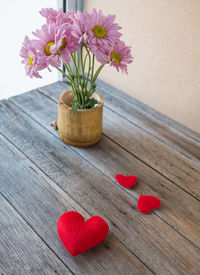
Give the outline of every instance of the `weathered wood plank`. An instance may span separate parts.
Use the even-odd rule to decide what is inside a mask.
[[[103,242],[91,250],[83,254],[76,257],[71,257],[60,241],[56,231],[57,220],[62,213],[73,210],[79,212],[87,219],[91,216],[82,208],[68,195],[43,173],[41,176],[41,171],[29,160],[2,137],[0,139],[0,153],[2,160],[0,164],[0,175],[1,191],[3,195],[37,233],[69,268],[74,274],[124,274],[142,274],[151,274],[150,270],[121,243],[113,235],[111,226],[109,234]],[[33,141],[29,140],[34,147]],[[23,128],[21,133],[23,139]],[[65,182],[65,184],[70,184],[70,182]],[[109,224],[111,222],[105,218]]]
[[[173,148],[184,155],[191,159],[199,162],[200,158],[200,134],[195,133],[197,140],[199,136],[199,142],[189,137],[175,129],[157,119],[146,111],[145,112],[146,108],[144,108],[142,103],[140,104],[134,99],[129,97],[129,95],[127,99],[125,94],[118,91],[114,88],[101,81],[97,81],[98,85],[97,86],[98,91],[101,93],[104,99],[104,105],[128,120],[138,127],[141,128],[150,134]],[[68,86],[63,82],[56,82],[56,83],[41,88],[40,90],[45,93],[47,90],[47,94],[55,99],[56,99],[58,95],[55,91],[59,92],[68,88]],[[191,135],[194,133],[191,131]],[[59,87],[59,89],[56,88]]]
[[[123,147],[135,156],[160,173],[164,176],[172,181],[185,190],[189,192],[194,196],[200,200],[200,165],[190,160],[157,140],[151,138],[151,136],[147,135],[132,124],[124,119],[113,113],[109,110],[105,110],[104,129],[104,133],[110,138],[118,144]]]
[[[147,133],[135,126],[135,125],[104,107],[104,134],[106,135],[114,141],[119,145],[123,147],[135,156],[160,173],[178,185],[185,190],[189,192],[200,200],[200,164],[193,161],[182,155],[170,147],[156,139]],[[63,83],[59,81],[58,85],[48,86],[43,91],[43,88],[39,89],[54,100],[56,100],[58,94],[63,88]],[[200,155],[200,151],[198,149],[196,153]]]
[[[70,148],[66,146],[57,138],[53,138],[52,135],[47,135],[45,130],[32,121],[13,106],[7,105],[7,112],[2,108],[2,112],[6,114],[5,121],[9,121],[15,127],[9,127],[3,122],[0,124],[10,130],[3,131],[8,138],[30,158],[47,174],[53,179],[81,205],[92,214],[98,214],[111,221],[113,233],[119,239],[144,262],[156,272],[159,273],[162,269],[162,274],[168,273],[178,272],[189,269],[194,265],[198,267],[198,254],[199,250],[156,216],[154,215],[143,215],[136,210],[136,201],[126,193],[122,192],[120,187],[107,179],[100,173],[91,167],[76,155]],[[29,103],[34,108],[33,101],[23,100],[28,109],[30,114],[32,113]],[[49,107],[53,112],[53,102],[42,102]],[[41,101],[39,101],[35,114],[39,113]],[[43,118],[48,116],[44,112],[40,122],[43,123]],[[174,253],[176,253],[176,262],[174,262]],[[193,254],[196,258],[189,258]],[[17,98],[14,99],[16,104]],[[29,93],[24,96],[31,94]]]
[[[199,211],[200,205],[199,201],[194,198],[144,164],[136,158],[118,146],[106,137],[104,137],[102,141],[96,146],[86,150],[82,149],[71,148],[89,162],[113,181],[116,173],[129,174],[135,173],[139,179],[139,184],[131,191],[124,190],[123,192],[127,191],[132,197],[137,197],[141,194],[151,194],[159,197],[164,205],[163,211],[156,211],[157,215],[190,240],[200,247],[199,231],[200,225],[200,213]],[[12,101],[20,106],[39,123],[45,127],[50,131],[57,136],[56,132],[50,126],[50,121],[56,116],[57,110],[55,103],[37,92],[31,92],[12,99]]]
[[[149,133],[153,136],[157,138],[161,141],[165,143],[184,155],[195,161],[200,162],[200,140],[198,143],[191,138],[172,128],[158,120],[144,111],[136,105],[129,101],[128,101],[121,96],[120,98],[115,94],[114,89],[110,89],[107,85],[100,85],[99,88],[102,95],[104,99],[106,107],[110,108],[113,111],[117,113],[121,116],[125,118],[135,125]]]
[[[0,239],[0,274],[48,274],[72,274],[67,268],[57,257],[46,245],[31,228],[22,218],[12,207],[5,199],[0,193],[0,230],[1,234]]]
[[[97,87],[103,92],[104,89],[105,93],[110,94],[119,101],[122,99],[129,103],[133,106],[139,109],[148,115],[152,116],[151,117],[156,119],[156,120],[161,122],[161,124],[164,124],[178,131],[188,137],[198,142],[199,144],[200,140],[200,134],[177,122],[165,115],[159,112],[154,109],[130,96],[119,90],[106,83],[101,80],[97,79]]]

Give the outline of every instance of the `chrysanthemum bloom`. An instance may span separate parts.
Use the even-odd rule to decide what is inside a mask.
[[[103,48],[108,51],[110,47],[112,47],[115,42],[121,37],[121,33],[118,32],[121,28],[118,24],[114,23],[115,17],[115,15],[113,15],[103,16],[102,12],[101,10],[97,12],[96,9],[92,9],[94,10],[90,13],[86,11],[84,13],[84,19],[86,32],[87,34],[86,43],[89,47],[92,52],[93,52],[95,48]]]
[[[126,46],[124,42],[119,40],[118,40],[111,49],[107,50],[104,49],[99,47],[100,48],[96,49],[95,54],[97,61],[98,61],[103,64],[110,63],[111,66],[114,66],[119,72],[119,67],[123,72],[127,73],[127,64],[131,63],[133,59],[132,55],[131,54],[131,48]]]
[[[133,58],[131,54],[131,48],[126,46],[124,42],[122,41],[117,41],[114,46],[112,50],[109,54],[110,54],[110,65],[115,67],[119,73],[119,69],[120,67],[121,71],[126,73],[127,75],[127,64],[131,63],[133,60]]]
[[[77,38],[75,38],[72,34],[72,26],[70,25],[64,24],[62,25],[57,27],[55,33],[55,44],[52,45],[50,49],[51,52],[55,54],[59,54],[63,61],[67,64],[69,63],[71,58],[70,55],[71,53],[75,53],[80,47],[80,43],[79,43]]]
[[[40,58],[42,58],[42,62],[45,62],[47,67],[49,64],[53,66],[53,67],[57,67],[60,66],[61,62],[60,61],[59,56],[54,53],[51,52],[51,46],[55,44],[56,24],[54,23],[50,23],[52,24],[44,25],[42,26],[41,30],[35,30],[37,31],[32,33],[40,40],[32,40],[32,45],[38,50],[40,54]]]
[[[94,53],[97,60],[99,62],[103,64],[110,63],[110,49],[108,50],[106,50],[102,48],[98,47],[99,48],[94,48],[93,53]]]
[[[26,75],[29,75],[32,79],[33,77],[40,78],[41,78],[40,73],[39,75],[38,70],[41,70],[45,68],[45,63],[39,62],[38,57],[38,55],[36,51],[32,46],[31,44],[31,40],[26,36],[23,43],[22,47],[20,51],[20,55],[23,59],[22,63],[25,64]]]
[[[56,23],[56,25],[60,25],[64,23],[68,23],[71,24],[73,23],[74,13],[76,12],[72,11],[67,11],[65,14],[62,9],[56,10],[55,10],[52,8],[46,8],[44,9],[43,9],[39,12],[42,16],[46,18],[46,20],[47,24],[52,23]]]
[[[74,14],[74,17],[72,27],[73,27],[72,32],[73,36],[77,38],[80,44],[81,42],[86,43],[87,33],[87,31],[85,21],[85,12],[76,11],[78,12]]]

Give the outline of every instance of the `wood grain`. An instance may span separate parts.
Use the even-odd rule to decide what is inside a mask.
[[[110,138],[119,145],[127,150],[139,159],[185,190],[200,200],[200,163],[190,159],[171,147],[162,142],[143,130],[139,128],[129,121],[121,116],[120,116],[107,108],[104,108],[104,126],[103,130],[104,134]],[[40,89],[40,91],[45,93],[49,97],[50,97],[55,101],[60,91],[64,90],[63,83],[58,82],[58,86],[55,85]],[[200,156],[200,148],[198,143],[195,148],[197,156]],[[105,100],[105,106],[107,104]]]
[[[100,103],[94,108],[82,110],[76,110],[78,111],[73,115],[70,105],[74,98],[71,89],[69,89],[61,94],[59,97],[58,106],[58,120],[57,125],[60,138],[67,144],[78,147],[89,147],[99,142],[102,136],[102,129],[103,107],[103,101],[102,97],[97,93],[93,93],[93,97]]]
[[[0,273],[3,274],[66,274],[72,274],[66,267],[59,259],[48,247],[23,219],[13,208],[5,199],[0,193],[0,230],[1,234],[0,241]]]
[[[200,214],[199,210],[200,206],[200,202],[188,194],[171,182],[149,167],[125,150],[106,137],[105,136],[98,145],[86,150],[82,149],[82,150],[69,147],[69,149],[73,150],[84,158],[84,160],[88,161],[100,171],[104,173],[113,182],[116,173],[129,174],[135,174],[139,179],[139,184],[131,191],[124,190],[121,192],[127,192],[136,199],[141,194],[149,194],[154,195],[160,198],[163,206],[162,211],[155,211],[156,215],[157,215],[168,224],[170,225],[199,247],[200,247],[199,231],[200,225]],[[57,136],[57,134],[50,126],[49,120],[51,121],[52,117],[56,116],[57,108],[55,103],[42,95],[34,92],[30,92],[18,97],[11,99],[11,101],[17,104],[35,120],[43,126],[47,128],[53,134]],[[56,166],[59,162],[55,160]],[[60,161],[62,166],[64,160]],[[17,140],[20,139],[18,136]]]
[[[104,110],[104,134],[110,138],[146,164],[157,171],[183,189],[190,193],[194,196],[200,200],[200,163],[198,164],[180,154],[176,151],[165,145],[159,141],[152,138],[151,136],[147,135],[142,131],[129,122],[108,110]]]
[[[131,103],[134,106],[138,108],[142,111],[147,115],[149,115],[152,119],[155,118],[159,123],[167,125],[169,129],[170,128],[174,129],[188,138],[190,138],[199,143],[200,141],[200,134],[177,122],[165,115],[159,112],[147,105],[134,98],[123,92],[113,87],[107,83],[99,79],[97,79],[97,86],[102,93],[103,93],[103,89],[107,94],[112,94],[114,98],[118,98],[119,101],[121,98],[127,102]]]
[[[140,105],[133,101],[128,98],[124,97],[123,94],[118,95],[114,89],[106,85],[101,82],[98,82],[98,87],[106,103],[106,106],[111,110],[117,113],[128,120],[136,126],[144,130],[164,143],[168,145],[176,150],[182,154],[195,161],[200,162],[200,137],[198,142],[192,138],[187,136],[181,132],[163,123],[159,120],[142,109]]]
[[[6,122],[1,123],[2,127],[1,130],[6,134],[7,138],[12,138],[12,142],[30,158],[49,176],[54,180],[82,206],[92,214],[97,214],[109,220],[113,234],[155,272],[159,274],[164,274],[188,272],[193,268],[194,273],[199,267],[199,250],[190,242],[184,238],[155,215],[143,215],[136,210],[136,201],[126,193],[121,191],[120,187],[114,184],[82,159],[68,147],[63,144],[60,140],[52,135],[48,135],[46,131],[27,116],[21,112],[15,107],[7,102],[1,106],[1,111],[4,112],[4,118]],[[44,117],[47,117],[42,108],[42,115],[39,111],[42,103],[53,112],[53,102],[49,100],[48,102],[41,100],[38,101],[37,110],[34,111],[34,97],[26,98],[32,93],[28,93],[23,100],[24,104],[24,110],[33,116],[36,121],[38,113],[41,119],[38,123],[42,124]],[[7,120],[11,123],[12,127],[6,125]],[[17,104],[17,97],[12,100]],[[176,256],[176,262],[173,261]],[[84,151],[83,148],[78,150]],[[4,108],[7,108],[6,112]]]
[[[188,157],[199,162],[200,156],[198,153],[200,150],[200,134],[193,131],[152,109],[148,106],[142,103],[102,81],[97,79],[97,89],[102,95],[104,99],[104,105],[113,111],[124,117],[130,121],[138,127],[141,128],[164,143],[170,146],[175,149],[179,152]],[[60,91],[64,90],[69,87],[63,82],[59,81],[59,82],[39,88],[39,90],[57,101],[57,97]]]
[[[112,227],[109,234],[103,242],[91,250],[83,254],[76,257],[71,257],[60,241],[56,231],[56,226],[59,216],[65,212],[74,210],[79,212],[87,219],[91,216],[69,196],[44,174],[41,175],[41,171],[29,160],[4,138],[0,137],[0,153],[2,160],[0,164],[1,184],[1,191],[3,195],[13,206],[27,222],[47,244],[52,250],[69,268],[74,274],[130,274],[130,270],[134,274],[151,274],[150,270],[120,242],[113,236]],[[107,218],[106,220],[110,225],[110,222]]]

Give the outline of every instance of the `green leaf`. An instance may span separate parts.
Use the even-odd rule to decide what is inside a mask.
[[[90,98],[87,103],[87,104],[84,105],[84,108],[87,109],[93,108],[95,105],[96,104],[100,103],[95,99],[94,98]]]
[[[75,80],[76,76],[75,78],[75,75],[71,75],[72,80]]]
[[[93,83],[90,91],[90,97],[96,90],[96,85],[97,84]]]
[[[70,86],[71,86],[71,82],[67,81],[64,81]]]
[[[91,107],[94,107],[94,105],[99,103],[96,99],[92,98],[89,100],[89,102]]]
[[[75,114],[77,112],[79,105],[77,102],[72,102],[72,114]]]

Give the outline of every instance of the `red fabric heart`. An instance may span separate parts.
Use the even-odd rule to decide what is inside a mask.
[[[129,189],[137,183],[137,177],[133,175],[129,175],[127,176],[120,174],[116,174],[115,179],[116,177],[117,182],[124,187]]]
[[[85,222],[83,217],[80,213],[73,211],[69,211],[60,216],[57,225],[57,231],[60,238],[66,248],[72,256],[75,256],[82,253],[87,250],[95,246],[102,241],[103,241],[107,234],[109,229],[108,225],[102,218],[98,216],[94,216],[89,219]]]
[[[159,208],[161,204],[161,201],[157,198],[153,196],[141,195],[138,200],[138,210],[142,212],[143,213],[149,213],[151,210]]]

